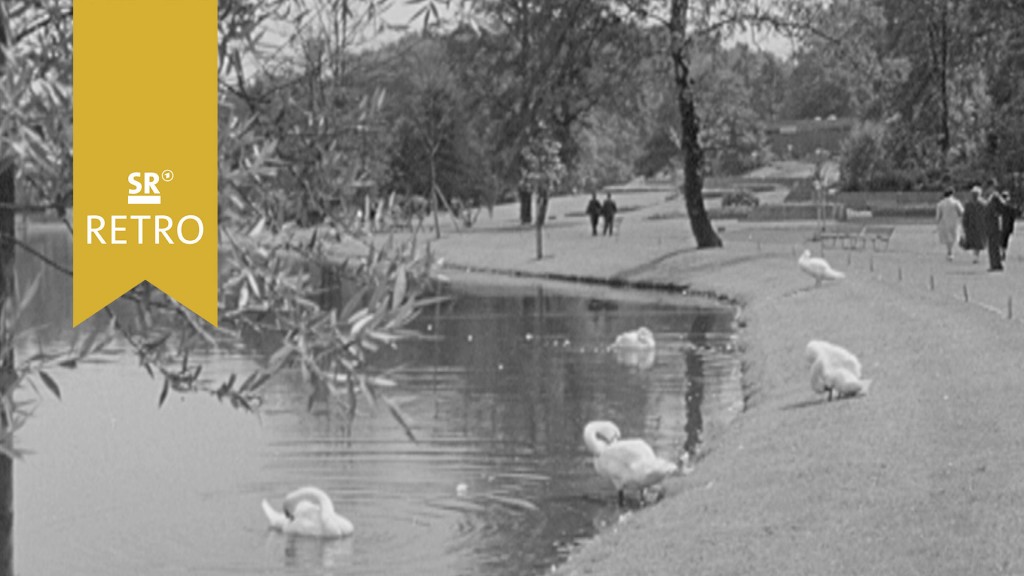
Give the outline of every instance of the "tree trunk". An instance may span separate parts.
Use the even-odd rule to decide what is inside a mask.
[[[950,47],[950,27],[948,9],[944,2],[941,10],[940,47],[940,62],[941,70],[940,79],[941,83],[940,90],[942,113],[940,148],[942,152],[942,165],[945,172],[948,157],[951,146],[950,111],[950,98],[948,89],[950,65],[949,51]]]
[[[14,294],[13,285],[15,256],[14,251],[16,245],[9,239],[14,238],[15,231],[13,206],[15,202],[15,166],[0,156],[0,307]],[[13,498],[13,461],[5,454],[0,454],[0,576],[13,576],[13,523],[14,519]],[[0,393],[6,394],[8,388],[15,385],[17,378],[14,369],[14,356],[12,350],[0,356]],[[4,73],[6,66],[6,59],[4,55],[10,39],[6,4],[5,0],[0,0],[0,76]],[[9,350],[10,343],[0,341],[0,349]],[[6,432],[10,431],[10,422],[0,422]]]
[[[520,220],[521,224],[528,224],[532,222],[532,195],[527,191],[519,189],[518,194],[520,205]]]
[[[14,244],[10,239],[15,235],[14,213],[10,206],[14,205],[15,197],[14,164],[10,163],[4,168],[0,168],[0,207],[0,238],[0,306],[13,296],[14,258]],[[13,574],[13,463],[10,457],[0,452],[0,576],[9,576]],[[17,375],[14,369],[14,351],[9,351],[0,356],[0,394],[7,397],[7,391],[17,383]],[[0,418],[0,425],[6,435],[11,433],[11,423]],[[9,343],[0,341],[0,348],[7,349]]]
[[[438,188],[436,184],[436,170],[435,159],[437,147],[432,148],[430,156],[430,175],[431,205],[435,228],[435,238],[440,240],[441,236],[439,226],[439,218]]]
[[[673,64],[674,79],[676,86],[677,101],[681,117],[681,148],[683,156],[684,173],[683,194],[692,232],[695,238],[698,248],[721,247],[723,243],[712,226],[705,207],[702,193],[703,187],[703,151],[699,142],[699,121],[696,113],[693,90],[691,85],[687,49],[686,32],[688,0],[672,0],[669,26],[670,40],[670,53]]]
[[[543,226],[546,216],[548,201],[548,197],[546,193],[538,193],[537,200],[536,234],[536,247],[537,259],[539,260],[543,258],[543,245],[542,232]]]
[[[13,296],[14,258],[14,243],[8,239],[15,237],[14,211],[10,208],[15,202],[14,167],[13,162],[0,172],[0,204],[6,207],[0,208],[0,306]],[[14,520],[13,497],[13,460],[5,454],[0,453],[0,576],[13,576],[13,524]],[[14,354],[12,349],[0,356],[0,393],[7,397],[7,391],[16,384],[18,379],[14,367]],[[11,422],[0,421],[0,425],[8,436],[8,447],[13,448],[10,444]],[[7,349],[9,343],[0,341],[0,348]]]

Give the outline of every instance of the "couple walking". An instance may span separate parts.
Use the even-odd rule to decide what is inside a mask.
[[[1002,270],[1010,237],[1013,233],[1015,220],[1021,213],[1020,209],[1010,204],[1009,192],[998,192],[994,180],[985,192],[978,186],[974,186],[971,191],[971,196],[966,205],[962,205],[954,196],[950,188],[936,207],[936,216],[940,241],[947,247],[947,260],[953,260],[952,248],[957,242],[961,225],[964,234],[959,240],[960,247],[974,252],[974,261],[978,262],[979,251],[988,248],[990,271]]]
[[[586,212],[590,219],[592,230],[592,235],[597,235],[597,228],[599,219],[603,217],[604,223],[602,235],[612,235],[614,232],[614,222],[617,211],[617,204],[612,200],[611,193],[608,193],[606,199],[603,204],[598,200],[596,192],[593,192],[587,207]]]

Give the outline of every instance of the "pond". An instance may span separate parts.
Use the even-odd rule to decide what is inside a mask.
[[[613,487],[594,473],[580,435],[585,422],[599,418],[615,420],[626,435],[646,437],[658,453],[674,459],[726,424],[743,408],[732,308],[708,304],[682,307],[662,296],[601,290],[588,294],[526,285],[501,288],[455,284],[450,301],[427,310],[416,322],[432,339],[405,343],[378,361],[397,370],[389,396],[410,417],[415,443],[385,410],[364,406],[351,422],[339,410],[307,409],[309,392],[293,373],[275,380],[258,419],[201,396],[172,397],[158,409],[159,386],[127,354],[116,361],[60,373],[63,401],[45,400],[19,437],[19,446],[34,452],[15,466],[15,569],[18,574],[452,574],[540,574],[564,559],[573,548],[621,517]],[[259,504],[264,497],[278,507],[285,492],[308,483],[323,488],[357,528],[353,538],[325,542],[284,536],[268,531]],[[47,305],[31,309],[48,328],[47,341],[67,340],[70,285],[56,281],[45,285]],[[659,343],[654,359],[619,358],[605,349],[617,333],[644,325],[652,328]],[[251,366],[255,359],[223,356],[203,359],[215,377]]]

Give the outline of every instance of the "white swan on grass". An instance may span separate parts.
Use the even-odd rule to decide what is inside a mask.
[[[336,513],[334,506],[329,496],[319,488],[308,486],[293,491],[285,497],[282,511],[278,512],[264,499],[261,505],[271,527],[286,534],[324,538],[338,538],[351,535],[354,531],[354,526],[348,519]]]
[[[610,349],[617,350],[646,350],[655,349],[656,343],[652,331],[645,327],[641,327],[636,330],[625,332],[617,336]]]
[[[867,394],[873,381],[861,379],[862,366],[857,357],[851,352],[840,346],[821,340],[811,340],[806,347],[806,358],[810,368],[811,389],[817,394],[828,393],[828,400],[832,400],[834,393],[837,398]]]
[[[832,268],[825,259],[811,256],[810,250],[805,250],[798,259],[798,264],[801,270],[815,279],[816,286],[820,286],[823,280],[837,280],[845,278],[845,274]]]
[[[619,505],[624,506],[625,491],[629,489],[638,490],[642,502],[644,497],[643,491],[647,488],[659,483],[667,476],[676,472],[678,468],[676,464],[657,456],[649,444],[641,439],[621,439],[621,433],[617,426],[609,421],[591,421],[585,426],[583,435],[586,446],[594,456],[593,465],[598,474],[610,480],[618,492]]]

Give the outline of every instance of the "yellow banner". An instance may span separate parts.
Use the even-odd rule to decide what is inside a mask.
[[[73,325],[77,325],[144,280],[151,283],[212,324],[217,324],[217,0],[74,0],[74,274]]]

